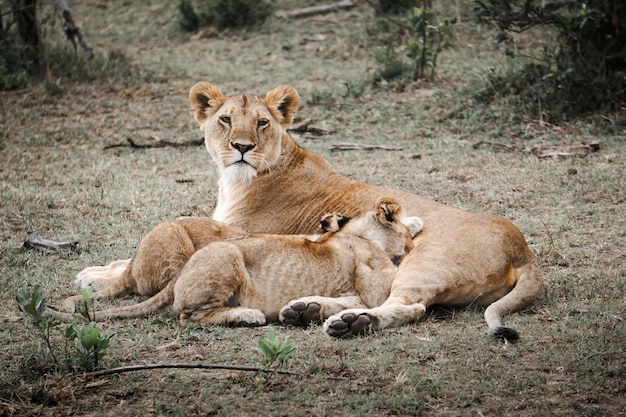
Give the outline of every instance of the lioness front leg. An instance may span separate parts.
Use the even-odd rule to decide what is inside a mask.
[[[350,309],[342,311],[328,318],[325,322],[323,328],[325,333],[333,337],[348,337],[368,334],[375,330],[402,325],[418,319],[424,315],[426,309],[424,305],[419,303],[407,305],[398,300],[390,299],[381,306],[370,309]]]
[[[280,322],[287,325],[305,326],[311,323],[320,323],[330,316],[348,308],[363,308],[367,307],[363,302],[359,296],[333,297],[309,296],[296,299],[291,301],[280,310],[279,317]]]

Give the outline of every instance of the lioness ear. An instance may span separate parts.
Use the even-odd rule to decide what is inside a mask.
[[[272,113],[274,117],[281,125],[286,126],[292,123],[293,118],[299,107],[300,102],[298,93],[293,87],[286,85],[281,85],[268,92],[265,98],[265,102],[268,108]]]
[[[403,210],[402,206],[397,200],[390,198],[383,197],[378,200],[376,204],[375,209],[378,221],[382,224],[386,225],[398,221]]]
[[[225,97],[219,88],[208,82],[199,82],[192,87],[189,93],[189,100],[195,113],[195,119],[201,124],[221,106],[225,100]]]

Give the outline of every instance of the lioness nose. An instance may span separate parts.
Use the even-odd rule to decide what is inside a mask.
[[[248,144],[233,142],[231,142],[231,146],[239,151],[242,155],[244,154],[255,147],[255,144]]]

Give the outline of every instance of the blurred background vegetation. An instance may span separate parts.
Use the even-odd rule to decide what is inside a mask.
[[[350,94],[357,94],[365,87],[401,90],[416,83],[437,82],[437,59],[440,52],[452,43],[451,28],[462,20],[481,31],[489,31],[497,41],[506,45],[504,60],[523,60],[524,66],[510,66],[510,71],[486,73],[484,85],[475,87],[471,92],[474,101],[488,105],[501,97],[511,97],[508,103],[518,114],[539,116],[551,122],[558,122],[595,112],[618,112],[626,101],[626,3],[620,0],[592,0],[584,2],[576,0],[366,0],[367,4],[375,10],[373,21],[366,22],[375,68],[363,86],[352,87]],[[24,88],[43,82],[51,93],[55,92],[53,80],[61,75],[77,82],[102,77],[136,77],[140,73],[120,51],[91,51],[78,26],[71,17],[70,6],[65,1],[19,0],[0,0],[0,89],[7,90]],[[264,0],[179,0],[172,30],[181,33],[195,32],[204,28],[253,32],[275,13],[274,3]],[[543,50],[532,56],[517,54],[516,37],[529,30],[541,30],[546,39]],[[65,42],[52,41],[60,32],[65,34]]]

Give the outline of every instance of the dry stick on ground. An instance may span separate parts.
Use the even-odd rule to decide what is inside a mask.
[[[482,145],[486,145],[493,148],[497,149],[501,149],[507,151],[517,151],[521,149],[517,147],[516,146],[504,144],[496,142],[484,141],[480,141],[472,145],[473,149],[476,149]]]
[[[332,144],[329,149],[332,151],[360,150],[370,151],[375,150],[400,151],[403,149],[400,147],[381,145],[361,144],[344,142],[340,143]]]
[[[36,249],[46,253],[67,252],[78,252],[78,241],[60,242],[49,239],[34,230],[27,233],[27,234],[23,243],[23,247],[27,249]]]
[[[77,38],[78,42],[87,54],[88,59],[93,59],[93,51],[84,38],[80,29],[75,23],[72,15],[67,5],[64,0],[58,0],[59,7],[61,8],[64,21],[63,29],[67,37],[72,43],[75,50],[77,47],[76,40]]]
[[[133,365],[114,368],[82,374],[80,376],[91,377],[97,377],[133,371],[159,369],[211,369],[234,370],[252,372],[274,373],[292,375],[300,375],[299,373],[277,370],[270,370],[262,368],[242,366],[220,365],[192,364],[148,364],[144,365]]]
[[[328,130],[320,128],[310,125],[307,123],[302,123],[298,125],[292,125],[286,130],[291,133],[304,134],[308,133],[314,136],[318,136],[329,135],[335,133],[333,130]]]
[[[336,3],[325,5],[308,7],[294,10],[290,11],[280,11],[275,14],[279,17],[288,18],[300,18],[307,17],[315,15],[326,14],[341,9],[351,8],[360,4],[362,2],[358,0],[343,0]]]
[[[545,144],[534,145],[534,146],[530,148],[530,152],[534,153],[538,158],[557,157],[580,156],[585,156],[590,153],[596,152],[600,150],[600,142],[593,142],[589,143],[555,144],[557,145]]]
[[[135,143],[131,138],[127,138],[125,143],[107,145],[103,147],[104,150],[121,147],[129,147],[139,149],[155,148],[176,147],[199,146],[204,144],[204,137],[196,140],[192,140],[181,142],[173,142],[159,139],[155,139],[155,143],[145,144],[139,144]]]

